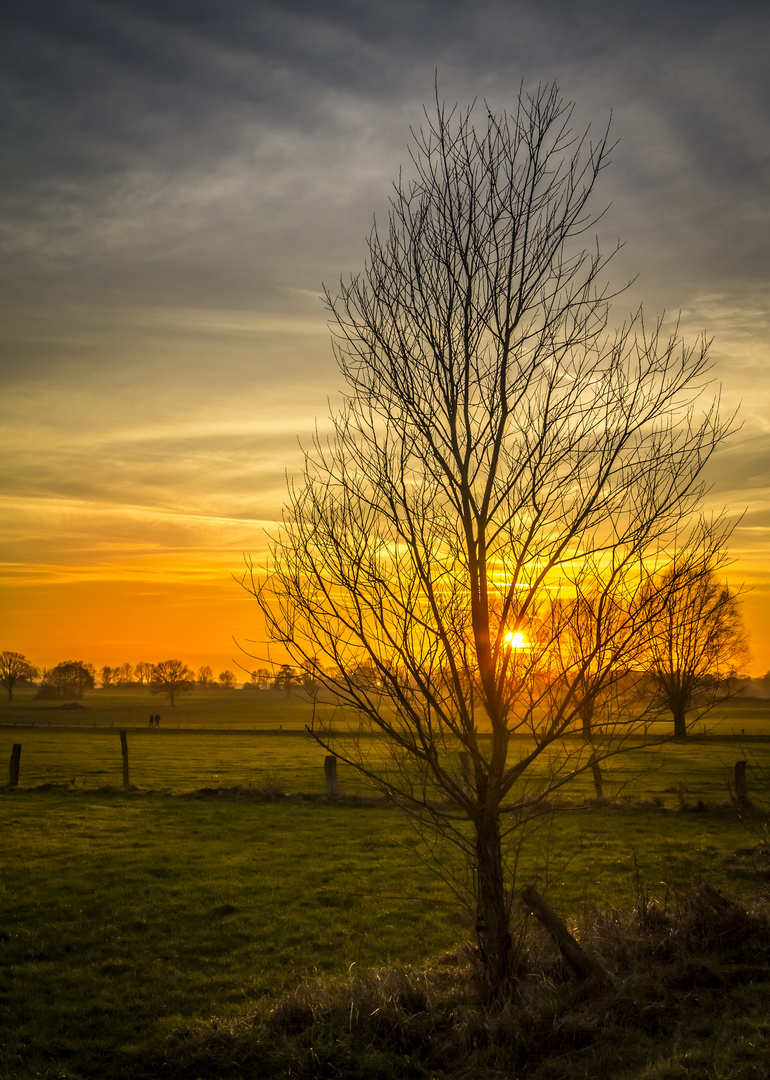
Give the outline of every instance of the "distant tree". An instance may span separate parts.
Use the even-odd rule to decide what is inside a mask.
[[[718,576],[708,560],[696,556],[678,561],[665,573],[663,583],[669,600],[653,624],[650,646],[651,674],[662,702],[672,715],[675,737],[685,738],[688,728],[687,715],[692,709],[702,714],[710,709],[720,697],[729,696],[731,683],[749,655],[738,597]]]
[[[150,685],[152,681],[153,665],[144,661],[140,661],[134,668],[134,676],[136,681],[141,685]]]
[[[82,697],[86,689],[94,689],[96,678],[96,670],[92,664],[83,662],[78,662],[75,673],[75,683],[78,693],[78,697]]]
[[[13,688],[17,682],[35,678],[38,674],[37,670],[27,659],[23,654],[11,651],[3,651],[0,655],[0,681],[7,690],[9,701],[13,696]]]
[[[273,688],[279,690],[283,690],[288,698],[290,697],[293,689],[297,682],[297,676],[294,668],[291,665],[285,664],[280,666],[273,680]]]
[[[168,695],[171,707],[175,706],[175,698],[178,693],[191,691],[195,685],[194,673],[178,659],[169,659],[153,666],[152,680],[150,686],[151,692],[155,694],[164,693]]]
[[[113,673],[115,684],[123,686],[129,686],[133,683],[134,673],[132,665],[127,662],[114,669]]]
[[[93,665],[80,661],[65,661],[44,672],[41,689],[41,696],[48,696],[52,693],[57,696],[82,698],[86,689],[94,689],[96,672]]]
[[[102,687],[108,687],[113,684],[114,674],[113,667],[108,666],[103,666],[100,672],[100,678]]]
[[[218,680],[222,685],[228,688],[234,686],[236,680],[236,676],[234,672],[228,669],[227,669],[219,673]]]
[[[205,665],[198,668],[197,684],[203,689],[205,689],[213,684],[214,680],[213,676],[213,672],[210,666]]]
[[[556,713],[571,701],[585,743],[593,752],[590,765],[597,798],[603,798],[603,785],[600,761],[607,732],[613,730],[617,717],[634,715],[637,725],[646,712],[655,713],[655,706],[648,700],[643,706],[645,675],[637,660],[644,640],[642,629],[649,620],[648,598],[643,593],[636,599],[621,588],[615,593],[597,587],[594,581],[581,581],[576,574],[572,596],[559,597],[546,606],[546,624],[539,627],[539,637],[552,643],[548,659],[548,676],[538,688],[538,706]],[[508,646],[514,651],[513,640]]]
[[[258,669],[251,672],[251,684],[259,689],[267,689],[269,686],[271,681],[270,672],[266,669]]]

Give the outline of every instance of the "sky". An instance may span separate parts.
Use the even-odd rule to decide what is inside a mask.
[[[193,666],[254,667],[265,655],[255,601],[237,584],[247,555],[263,558],[267,535],[280,518],[286,485],[316,424],[322,430],[340,385],[320,289],[363,267],[371,219],[385,216],[391,183],[408,164],[409,133],[433,98],[435,77],[443,100],[511,110],[519,88],[554,81],[576,106],[576,127],[611,124],[617,143],[595,203],[610,206],[599,227],[602,243],[626,242],[616,263],[617,282],[636,279],[614,308],[619,321],[643,300],[647,314],[679,313],[684,334],[712,336],[713,376],[726,414],[738,408],[741,427],[709,465],[707,507],[735,515],[730,581],[746,585],[744,612],[756,675],[770,670],[770,5],[757,2],[580,0],[323,0],[27,0],[4,8],[0,29],[0,347],[2,470],[0,648],[20,651],[40,667],[78,658],[99,666],[178,657]]]

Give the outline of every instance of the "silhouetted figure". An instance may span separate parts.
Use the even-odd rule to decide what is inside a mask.
[[[159,729],[160,723],[160,714],[155,714],[155,727]]]
[[[151,728],[155,726],[155,715],[151,713],[149,720],[149,724],[147,725],[151,727]]]

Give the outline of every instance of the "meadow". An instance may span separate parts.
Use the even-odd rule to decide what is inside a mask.
[[[311,702],[273,691],[237,691],[216,689],[183,696],[172,709],[146,691],[95,691],[77,703],[40,702],[28,688],[0,705],[0,763],[9,762],[13,743],[22,743],[21,787],[59,784],[88,789],[122,785],[122,757],[118,731],[126,729],[129,752],[130,783],[139,789],[183,793],[206,787],[276,787],[288,794],[324,792],[324,749],[306,733],[314,712]],[[638,747],[603,767],[605,794],[612,799],[654,799],[673,807],[700,800],[711,803],[727,800],[736,759],[747,758],[750,783],[763,783],[765,774],[770,774],[770,700],[734,699],[714,710],[685,743],[667,743],[657,749],[638,740]],[[371,790],[353,769],[339,766],[340,789],[347,795],[365,795]],[[590,776],[585,776],[570,787],[570,794],[580,798],[594,794]],[[328,706],[320,705],[321,715],[341,727],[345,721]],[[667,730],[666,724],[650,724],[648,734],[650,743]],[[161,725],[157,729],[147,726],[150,713],[161,712]],[[369,753],[385,758],[373,739]]]
[[[13,742],[23,743],[19,788],[0,793],[2,831],[0,1023],[4,1032],[0,1076],[16,1080],[140,1075],[146,1055],[162,1055],[166,1039],[203,1021],[215,1030],[260,1001],[270,1002],[305,979],[336,978],[390,964],[424,964],[471,937],[468,915],[428,865],[424,846],[398,811],[381,802],[324,799],[323,750],[303,733],[309,705],[268,693],[251,696],[218,692],[191,696],[170,711],[148,695],[90,695],[81,710],[57,710],[23,695],[0,710],[0,761],[7,762]],[[522,849],[519,880],[536,883],[571,922],[591,907],[629,909],[643,891],[674,907],[699,874],[737,898],[754,896],[767,888],[766,862],[757,861],[757,836],[746,831],[730,805],[727,784],[738,756],[749,760],[749,791],[763,801],[769,763],[770,709],[767,702],[735,702],[726,705],[705,737],[657,750],[642,773],[644,746],[637,760],[608,770],[608,793],[618,792],[615,804],[602,806],[575,797],[574,809],[544,825],[550,833]],[[119,727],[128,731],[132,789],[122,791]],[[279,787],[287,796],[268,801],[248,797],[248,788]],[[363,792],[362,782],[340,770],[343,793]],[[151,710],[163,713],[159,731],[145,727]]]

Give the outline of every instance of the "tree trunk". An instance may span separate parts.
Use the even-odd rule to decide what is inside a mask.
[[[674,735],[678,738],[685,738],[687,735],[686,710],[682,705],[677,703],[672,709],[674,722]]]
[[[478,905],[476,929],[482,963],[490,994],[495,999],[505,998],[513,988],[515,967],[515,951],[510,930],[508,897],[505,887],[498,815],[494,812],[482,810],[475,821],[477,872],[477,901]]]

